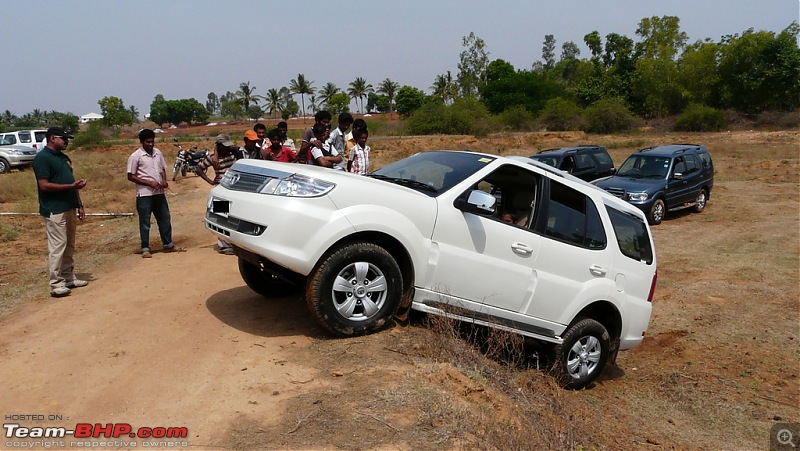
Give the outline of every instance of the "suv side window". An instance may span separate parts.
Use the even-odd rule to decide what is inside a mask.
[[[7,135],[3,135],[3,137],[8,143],[12,145],[17,144],[17,142],[16,137],[12,134],[5,134]]]
[[[615,233],[619,248],[623,255],[635,260],[643,262],[649,265],[653,263],[653,257],[652,248],[649,235],[645,223],[635,216],[620,211],[612,207],[605,205]]]
[[[544,235],[557,240],[589,249],[602,249],[606,247],[606,235],[598,212],[592,200],[585,195],[558,182],[550,181],[550,193],[546,216],[540,226]]]
[[[610,157],[607,153],[604,152],[599,150],[593,150],[592,152],[591,150],[591,155],[595,158],[602,164],[611,166],[613,163]]]
[[[593,168],[597,166],[591,156],[587,153],[576,153],[577,169],[582,170]]]
[[[692,173],[698,171],[700,167],[699,163],[696,158],[694,154],[689,154],[685,156],[686,166],[686,173]]]
[[[711,164],[711,160],[710,155],[706,152],[701,152],[697,154],[702,162],[702,166],[704,169],[709,167]]]
[[[20,142],[25,143],[30,143],[32,142],[31,137],[31,133],[29,132],[19,132],[19,136]]]

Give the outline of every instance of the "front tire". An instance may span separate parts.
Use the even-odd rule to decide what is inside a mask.
[[[707,203],[708,195],[705,189],[701,189],[699,192],[695,202],[694,211],[695,212],[699,213],[703,211]]]
[[[610,337],[608,332],[602,324],[593,319],[585,318],[572,325],[562,336],[563,343],[554,347],[554,368],[556,376],[566,388],[575,389],[583,388],[595,380],[601,373],[608,359],[610,350]]]
[[[5,173],[9,171],[10,167],[9,163],[4,159],[2,158],[0,158],[0,174],[3,173]]]
[[[374,332],[382,328],[395,314],[399,306],[402,293],[402,274],[397,263],[387,250],[372,243],[358,242],[345,245],[326,257],[315,269],[309,277],[306,292],[306,300],[311,314],[322,327],[334,334],[344,336],[355,336]]]
[[[292,284],[268,272],[261,270],[260,267],[241,258],[238,258],[238,266],[241,277],[249,288],[261,295],[268,298],[272,298],[283,297],[296,292],[301,288]]]
[[[665,202],[661,199],[656,199],[647,215],[648,223],[651,225],[657,225],[661,223],[664,217],[666,210]]]

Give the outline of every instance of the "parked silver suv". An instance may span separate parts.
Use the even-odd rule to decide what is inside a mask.
[[[0,138],[0,173],[8,172],[12,168],[20,168],[28,166],[32,164],[37,152],[36,149],[24,146],[12,145],[7,140]]]

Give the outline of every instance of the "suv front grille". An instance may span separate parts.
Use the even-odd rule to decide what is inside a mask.
[[[264,175],[242,172],[229,169],[222,178],[220,184],[227,189],[246,192],[259,192],[263,187],[263,186],[272,178]]]
[[[604,189],[611,194],[619,198],[624,199],[625,197],[625,190],[620,188],[615,188],[612,187]]]

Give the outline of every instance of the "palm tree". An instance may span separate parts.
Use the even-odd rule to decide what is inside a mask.
[[[327,105],[330,100],[332,96],[340,92],[340,90],[333,82],[328,82],[323,88],[319,90],[320,98],[320,103]]]
[[[16,115],[14,114],[9,110],[5,110],[0,117],[0,122],[2,122],[8,124],[13,124],[18,119]]]
[[[31,118],[32,120],[37,126],[43,123],[44,116],[44,112],[38,109],[34,109],[31,114]]]
[[[303,116],[305,116],[304,95],[307,94],[313,94],[315,90],[312,85],[315,82],[306,80],[304,74],[298,74],[297,78],[290,81],[290,88],[292,93],[301,95],[301,99]]]
[[[347,92],[350,96],[358,102],[359,99],[361,99],[361,111],[363,114],[363,98],[367,97],[368,94],[374,92],[374,90],[371,84],[367,84],[365,78],[357,77],[354,81],[349,84],[350,87]]]
[[[139,122],[139,112],[137,108],[133,105],[128,106],[128,113],[130,114],[131,118],[131,119],[134,123]]]
[[[257,105],[259,100],[263,99],[263,96],[253,94],[257,87],[251,87],[249,81],[247,82],[242,82],[239,86],[240,89],[236,92],[236,100],[238,104],[240,104],[245,112],[248,111],[251,103]]]
[[[446,104],[455,97],[457,90],[456,86],[452,83],[452,76],[448,70],[447,74],[442,74],[437,76],[434,82],[430,87],[433,91],[432,96],[439,98]]]
[[[283,99],[281,95],[277,89],[272,88],[267,91],[266,102],[267,102],[266,106],[269,115],[273,115],[277,111],[281,111],[284,104]]]
[[[378,83],[377,92],[383,94],[388,98],[389,102],[389,113],[391,114],[393,111],[393,104],[394,98],[396,94],[399,89],[399,83],[393,81],[387,78],[379,84]]]

